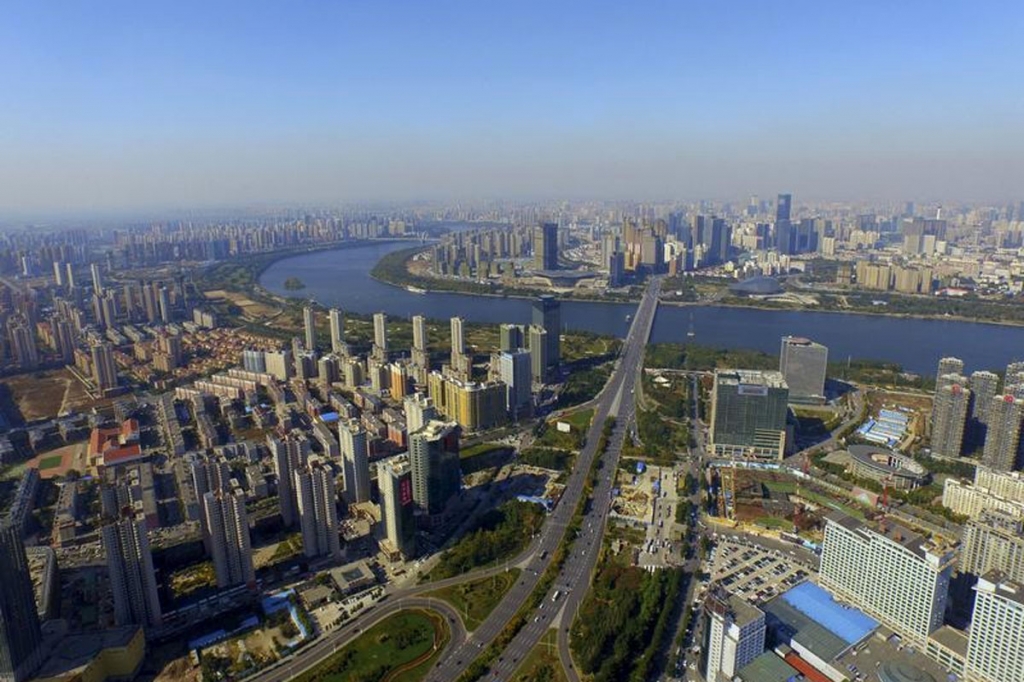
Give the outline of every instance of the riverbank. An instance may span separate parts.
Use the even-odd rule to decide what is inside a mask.
[[[639,296],[575,296],[543,289],[504,289],[499,292],[483,290],[487,288],[494,289],[491,285],[453,280],[445,280],[413,274],[407,266],[414,256],[423,252],[424,247],[391,253],[381,258],[371,271],[370,276],[375,280],[384,284],[406,289],[410,286],[420,289],[427,293],[454,293],[478,297],[532,299],[540,295],[553,293],[562,301],[605,303],[639,303]],[[1005,327],[1024,327],[1024,319],[1016,320],[969,316],[945,313],[941,314],[885,311],[878,306],[851,308],[764,303],[738,300],[730,297],[711,302],[705,301],[681,301],[662,298],[661,304],[679,307],[716,307],[784,312],[818,312],[845,315],[860,315],[886,318],[965,322]],[[435,286],[443,282],[444,286]],[[862,294],[866,292],[852,292]]]

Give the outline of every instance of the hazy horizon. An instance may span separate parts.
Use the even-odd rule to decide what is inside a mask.
[[[1024,10],[1017,4],[992,2],[979,7],[921,3],[842,5],[808,2],[630,6],[582,4],[404,3],[341,6],[183,3],[160,7],[125,3],[71,6],[15,3],[0,26],[0,60],[13,67],[0,72],[0,218],[230,207],[487,199],[654,199],[794,194],[798,202],[827,199],[854,201],[942,200],[999,203],[1024,199],[1024,95],[1019,87],[1024,71]]]

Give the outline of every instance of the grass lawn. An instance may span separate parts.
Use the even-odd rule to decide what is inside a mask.
[[[496,576],[445,588],[429,593],[430,596],[445,600],[458,610],[461,614],[467,630],[471,632],[483,622],[518,578],[521,569],[513,568]]]
[[[570,450],[575,450],[580,448],[593,416],[593,410],[589,409],[563,415],[549,422],[543,434],[535,441],[535,445],[552,447]],[[571,431],[567,433],[559,431],[556,425],[559,421],[567,423],[571,426]]]
[[[523,661],[513,677],[513,682],[565,682],[566,678],[559,659],[557,649],[557,633],[556,629],[549,629]]]
[[[39,461],[38,467],[40,471],[56,468],[61,466],[62,462],[62,455],[53,455],[44,458]]]
[[[372,627],[350,644],[337,652],[315,668],[296,677],[297,682],[368,682],[387,679],[393,682],[414,682],[423,678],[442,651],[450,636],[450,632],[444,618],[437,613],[420,610],[406,610],[389,617]]]
[[[754,518],[754,523],[766,528],[787,531],[792,531],[793,526],[793,522],[784,518],[765,516]]]

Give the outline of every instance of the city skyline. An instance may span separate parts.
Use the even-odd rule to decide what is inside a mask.
[[[0,29],[0,58],[21,66],[0,76],[10,104],[0,115],[4,153],[0,166],[0,210],[8,219],[61,214],[372,201],[450,201],[500,197],[527,199],[713,197],[753,192],[768,197],[781,185],[806,198],[1017,200],[1015,180],[1024,174],[1024,142],[1014,133],[1024,102],[1009,84],[1018,78],[1022,47],[1014,38],[1024,14],[1009,2],[973,7],[923,5],[833,7],[799,3],[784,8],[760,7],[538,5],[505,9],[449,3],[426,8],[404,3],[355,8],[232,6],[199,9],[186,4],[162,8],[119,6],[99,11],[19,5]]]

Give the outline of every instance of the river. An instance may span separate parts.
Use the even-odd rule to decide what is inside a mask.
[[[786,311],[716,306],[661,306],[651,336],[653,342],[686,342],[692,313],[694,342],[707,346],[756,349],[777,355],[782,335],[806,336],[829,347],[831,361],[839,361],[851,357],[896,362],[912,373],[934,373],[939,358],[952,354],[965,360],[967,372],[983,369],[1002,370],[1008,362],[1024,358],[1024,328],[951,320],[938,320],[802,311]],[[525,299],[484,297],[452,293],[417,294],[374,280],[369,274],[376,262],[389,252],[410,247],[408,243],[389,242],[333,251],[322,251],[283,259],[270,266],[260,277],[260,284],[270,292],[283,296],[313,299],[320,304],[364,314],[382,311],[399,318],[420,314],[441,320],[458,314],[473,322],[498,324],[502,322],[529,323],[531,303]],[[563,326],[623,337],[629,328],[625,315],[633,313],[636,305],[567,301],[562,304]],[[299,292],[285,290],[283,281],[293,276],[300,278],[307,287]]]

